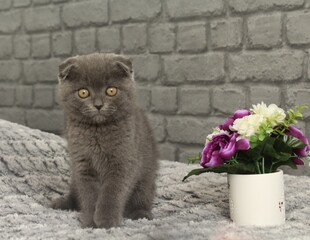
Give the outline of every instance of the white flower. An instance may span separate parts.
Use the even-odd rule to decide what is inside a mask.
[[[264,121],[264,117],[261,117],[263,116],[257,114],[253,114],[253,115],[246,116],[235,120],[232,127],[231,128],[232,131],[236,131],[242,136],[246,138],[249,138],[254,135],[258,133],[261,125]]]
[[[256,114],[264,116],[264,115],[268,108],[264,102],[260,103],[262,104],[252,105],[253,107],[254,108],[250,109],[253,114]]]
[[[258,133],[261,126],[264,125],[272,128],[284,122],[286,115],[283,109],[279,108],[276,104],[271,104],[268,106],[262,102],[261,104],[253,105],[253,109],[251,109],[252,114],[239,119],[235,120],[231,129],[232,131],[236,131],[242,136],[248,138]]]
[[[261,104],[253,105],[253,109],[251,109],[252,113],[255,115],[259,115],[263,117],[267,123],[271,125],[271,127],[273,127],[280,124],[284,122],[286,115],[283,109],[274,104],[270,104],[267,108],[267,105],[262,102]]]

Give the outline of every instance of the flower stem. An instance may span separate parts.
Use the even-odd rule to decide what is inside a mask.
[[[264,175],[265,171],[265,167],[264,160],[264,156],[262,159],[262,172]]]
[[[264,157],[262,157],[262,172],[259,173],[265,173],[265,170]],[[260,155],[263,155],[265,148],[267,142],[265,141],[263,145],[262,149],[260,153]]]
[[[261,174],[261,172],[258,161],[255,162],[258,174]]]

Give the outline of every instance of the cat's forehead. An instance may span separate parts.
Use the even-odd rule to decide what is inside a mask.
[[[81,81],[85,81],[89,84],[92,85],[96,85],[99,87],[102,85],[110,84],[114,82],[119,82],[123,76],[120,73],[120,69],[116,66],[117,60],[112,58],[94,57],[90,58],[83,58],[79,59],[78,64],[78,70],[80,73]]]
[[[84,74],[91,75],[91,74],[99,76],[107,76],[112,75],[117,73],[115,65],[117,61],[115,59],[98,57],[86,58],[87,57],[78,59],[78,66],[79,68]]]

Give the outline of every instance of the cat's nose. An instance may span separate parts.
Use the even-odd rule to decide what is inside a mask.
[[[101,109],[103,105],[95,105],[95,106],[99,111]]]

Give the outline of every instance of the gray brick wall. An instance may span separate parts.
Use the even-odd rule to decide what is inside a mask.
[[[221,122],[237,108],[248,108],[258,102],[275,103],[286,109],[296,104],[310,104],[310,12],[310,0],[127,0],[1,0],[0,9],[0,117],[9,120],[51,132],[61,133],[63,129],[63,114],[59,106],[57,96],[57,71],[59,63],[69,56],[94,52],[113,52],[129,55],[133,61],[137,85],[138,103],[148,114],[155,132],[162,158],[181,161],[201,150],[206,136],[213,127]],[[310,135],[310,108],[305,113],[305,119],[299,125]]]

